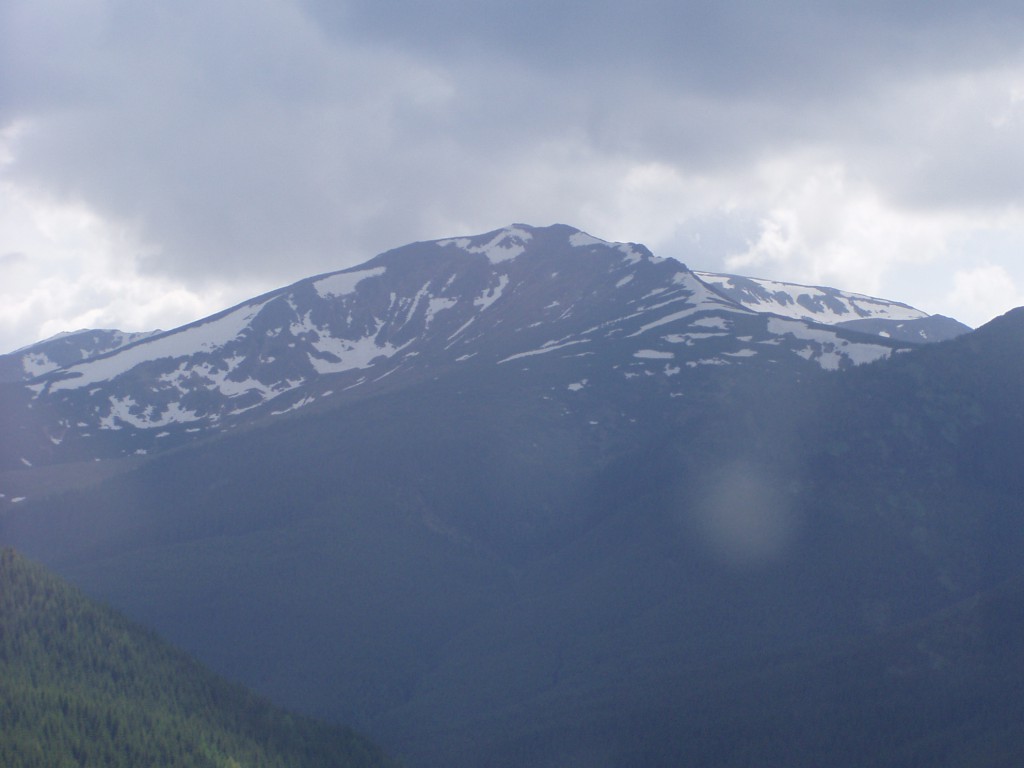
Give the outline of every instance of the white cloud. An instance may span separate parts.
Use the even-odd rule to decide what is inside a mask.
[[[965,322],[979,324],[988,320],[1013,308],[1024,305],[1024,294],[1006,268],[995,264],[985,263],[979,266],[964,270],[958,270],[953,275],[953,286],[948,298],[949,302],[957,311],[957,317],[963,317]]]
[[[239,297],[243,284],[257,293],[305,276],[350,265],[412,240],[481,232],[516,221],[575,224],[605,239],[638,241],[698,268],[735,271],[884,295],[949,315],[969,305],[953,303],[953,276],[985,259],[1024,285],[1016,264],[1024,247],[1024,55],[1019,45],[1024,16],[1017,5],[982,2],[903,6],[867,4],[836,14],[830,4],[706,4],[649,0],[636,7],[527,3],[529,11],[445,0],[429,5],[267,0],[179,3],[174,10],[120,0],[0,3],[0,204],[0,342],[75,323],[145,324],[213,310]]]
[[[794,155],[765,163],[755,177],[756,186],[745,202],[751,209],[764,211],[760,218],[758,235],[743,252],[728,256],[724,261],[729,270],[763,276],[837,286],[866,294],[881,291],[887,271],[901,262],[923,265],[943,255],[950,221],[918,213],[897,210],[887,205],[864,179],[853,178],[841,161]]]
[[[57,202],[10,183],[0,181],[0,230],[3,234],[3,252],[0,256],[0,354],[61,332],[83,328],[115,327],[130,331],[174,327],[213,312],[256,292],[256,284],[242,280],[232,286],[212,284],[194,288],[170,278],[142,274],[137,270],[136,257],[146,250],[129,228],[114,226],[80,203]]]

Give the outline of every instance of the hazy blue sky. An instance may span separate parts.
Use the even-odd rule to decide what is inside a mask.
[[[171,328],[278,285],[359,262],[405,242],[487,231],[513,222],[573,224],[603,239],[637,241],[694,268],[829,285],[901,300],[978,325],[1024,300],[1024,4],[1017,2],[760,2],[464,0],[293,0],[0,0],[0,352],[76,327]]]

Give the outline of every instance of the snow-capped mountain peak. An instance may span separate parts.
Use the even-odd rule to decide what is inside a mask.
[[[204,433],[254,418],[271,417],[333,398],[358,396],[446,372],[496,366],[525,381],[573,393],[616,381],[681,396],[687,376],[726,366],[784,365],[799,369],[837,368],[878,359],[905,345],[883,335],[871,337],[836,327],[848,313],[863,321],[918,322],[928,317],[907,306],[825,289],[806,289],[797,294],[785,284],[693,272],[677,260],[657,258],[642,244],[607,242],[565,225],[539,227],[517,224],[486,234],[410,244],[384,253],[361,265],[305,279],[180,328],[142,338],[71,361],[27,383],[33,399],[58,419],[46,432],[82,437],[118,431],[149,447],[176,433]]]

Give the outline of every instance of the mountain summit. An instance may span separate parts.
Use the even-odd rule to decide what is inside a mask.
[[[636,381],[639,387],[653,377],[669,395],[685,390],[683,371],[714,366],[778,366],[834,369],[883,358],[916,342],[948,337],[966,328],[935,325],[927,315],[904,305],[822,289],[693,272],[677,260],[657,258],[641,244],[605,242],[569,226],[532,227],[518,224],[482,235],[411,244],[380,255],[359,266],[302,280],[204,319],[167,332],[131,336],[109,332],[81,333],[59,340],[64,347],[74,338],[90,341],[76,355],[47,341],[0,359],[8,378],[19,361],[27,379],[15,410],[31,406],[39,418],[14,418],[26,438],[26,455],[7,457],[8,462],[46,463],[90,455],[117,456],[164,447],[186,439],[335,399],[356,397],[463,366],[498,366],[513,376],[548,376],[553,384],[578,390],[603,380]]]

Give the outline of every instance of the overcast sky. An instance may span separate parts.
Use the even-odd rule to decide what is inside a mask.
[[[98,326],[135,330],[173,327],[303,277],[348,266],[407,242],[483,232],[514,222],[572,224],[602,239],[641,242],[692,267],[830,286],[901,300],[976,326],[1024,301],[1024,4],[1018,2],[648,1],[324,0],[0,0],[0,353],[64,330]]]

